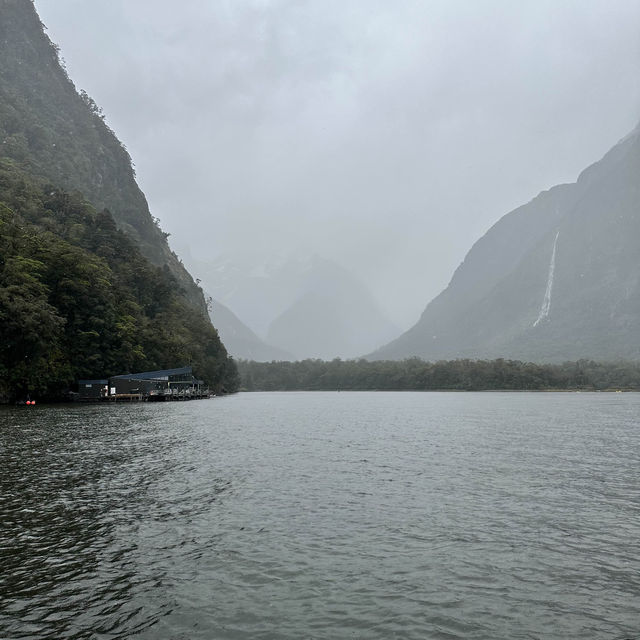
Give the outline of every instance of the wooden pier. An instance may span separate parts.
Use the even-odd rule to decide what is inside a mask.
[[[189,391],[180,391],[172,393],[152,393],[148,394],[138,393],[120,393],[102,397],[92,401],[123,402],[162,402],[185,401],[210,398],[212,395],[208,389],[195,392]]]
[[[105,396],[103,399],[108,401],[119,402],[139,402],[144,400],[143,394],[139,393],[121,393],[109,396]]]

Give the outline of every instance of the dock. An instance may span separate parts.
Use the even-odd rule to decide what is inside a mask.
[[[191,366],[179,368],[118,375],[109,378],[97,379],[77,380],[78,392],[73,399],[83,402],[153,402],[184,401],[208,398],[213,395],[203,381],[193,377]]]

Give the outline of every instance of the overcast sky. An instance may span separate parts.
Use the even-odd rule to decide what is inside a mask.
[[[106,119],[132,155],[140,184],[177,253],[188,247],[194,256],[203,259],[243,250],[282,251],[301,248],[338,261],[366,281],[390,316],[405,329],[415,321],[427,302],[443,288],[474,241],[505,213],[557,183],[574,181],[581,170],[599,158],[640,121],[640,0],[181,0],[35,0],[50,38],[59,45],[71,79],[104,109]]]

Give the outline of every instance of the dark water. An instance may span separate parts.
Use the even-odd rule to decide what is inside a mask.
[[[580,394],[296,393],[250,394],[190,403],[22,408],[0,410],[0,638],[285,639],[323,638],[420,639],[640,638],[640,394]]]

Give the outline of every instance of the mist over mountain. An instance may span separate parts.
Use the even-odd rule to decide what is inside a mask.
[[[139,182],[179,256],[186,245],[199,260],[208,261],[226,253],[295,251],[302,246],[347,268],[363,281],[402,331],[416,323],[427,302],[441,292],[473,243],[501,216],[552,185],[571,181],[636,124],[640,108],[638,61],[640,6],[638,0],[543,2],[372,0],[341,2],[235,0],[230,2],[147,0],[35,0],[52,38],[60,44],[73,81],[95,98],[137,162]],[[243,311],[212,292],[263,337]]]
[[[398,329],[388,319],[367,287],[349,271],[333,262],[318,256],[260,255],[256,254],[219,260],[212,263],[192,263],[194,272],[198,274],[205,289],[231,311],[268,344],[287,352],[295,358],[317,358],[354,357],[385,342],[398,333]]]
[[[331,262],[315,256],[311,262],[299,289],[297,297],[287,309],[271,322],[267,336],[268,342],[294,353],[299,358],[314,358],[331,359],[337,357],[354,357],[360,354],[370,345],[382,343],[397,332],[397,328],[385,317],[368,289],[347,270]]]
[[[623,358],[640,358],[640,126],[636,128],[600,160],[583,171],[576,183],[556,186],[503,217],[474,245],[454,274],[448,287],[427,306],[417,324],[398,338],[372,354],[371,359],[397,359],[414,356],[432,360],[462,357],[483,358],[505,357],[541,361],[555,361],[584,358],[606,359]]]
[[[230,255],[225,255],[210,262],[194,260],[188,252],[184,256],[192,270],[198,277],[207,293],[230,309],[244,323],[261,338],[265,339],[273,319],[295,301],[303,284],[310,262],[309,258],[295,255],[262,253],[252,251]]]
[[[286,351],[270,345],[260,338],[247,326],[227,307],[218,301],[210,299],[210,318],[217,330],[229,354],[236,358],[260,362],[293,360],[293,356]]]

